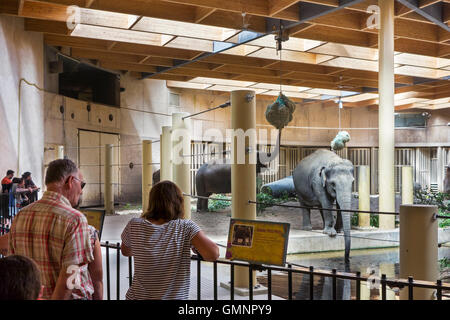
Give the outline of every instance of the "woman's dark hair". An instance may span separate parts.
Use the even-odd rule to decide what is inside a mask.
[[[22,174],[22,178],[26,180],[27,178],[31,176],[31,173],[30,172],[26,172]]]
[[[14,179],[13,177],[12,183],[22,184],[20,183],[22,183],[24,179],[22,178],[15,177]]]
[[[184,217],[184,199],[181,191],[177,185],[170,181],[161,181],[152,187],[151,191],[150,191],[148,207],[147,211],[143,213],[142,217],[146,219],[152,219],[157,220],[162,219],[166,221],[175,220]]]
[[[7,170],[7,175],[15,174],[14,173],[14,171],[12,170]]]
[[[0,300],[38,300],[41,288],[41,278],[39,269],[34,261],[24,256],[16,255],[12,255],[5,258],[0,259],[0,273],[1,277],[0,286]]]

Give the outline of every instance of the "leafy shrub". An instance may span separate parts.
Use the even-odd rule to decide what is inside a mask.
[[[231,201],[226,201],[231,199],[232,198],[222,194],[214,194],[216,195],[212,195],[208,201],[208,211],[213,212],[225,209],[231,206]],[[215,199],[210,199],[213,198]]]
[[[379,227],[379,215],[377,214],[371,214],[370,217],[370,226],[375,227]],[[357,213],[353,213],[351,216],[351,225],[354,226],[358,226],[359,224],[359,214]]]
[[[444,193],[440,192],[433,192],[430,190],[422,189],[415,192],[415,196],[414,203],[418,204],[435,205],[438,207],[438,214],[444,216],[448,216],[449,219],[439,219],[439,227],[443,228],[450,226],[450,204],[450,200],[446,200],[449,198],[449,194]]]
[[[261,193],[257,193],[256,201],[262,204],[257,204],[257,213],[259,213],[263,212],[266,208],[271,207],[275,205],[284,203],[290,201],[297,201],[296,197],[291,197],[287,192],[283,193],[281,197],[275,199],[272,195],[260,192]]]

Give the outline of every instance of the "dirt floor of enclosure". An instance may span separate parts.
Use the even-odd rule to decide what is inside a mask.
[[[227,237],[231,215],[231,207],[213,212],[191,212],[191,219],[198,224],[203,231],[209,236],[215,239]],[[289,223],[291,230],[300,230],[302,225],[302,216],[299,208],[295,208],[277,207],[275,206],[267,208],[262,212],[257,214],[257,219],[267,221]],[[120,219],[127,221],[133,217],[139,217],[141,214],[141,209],[136,206],[122,206],[116,209],[116,214],[122,216]],[[314,230],[322,230],[323,226],[322,219],[318,210],[312,210],[311,217],[312,225]],[[286,202],[287,205],[298,205],[298,202],[291,201],[293,202]],[[193,202],[193,207],[195,210],[195,202]]]

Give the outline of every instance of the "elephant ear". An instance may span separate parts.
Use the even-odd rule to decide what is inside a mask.
[[[326,180],[325,167],[322,167],[320,170],[320,175],[323,187],[327,186],[326,185]]]

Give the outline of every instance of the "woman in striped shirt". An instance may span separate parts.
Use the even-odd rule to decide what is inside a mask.
[[[219,250],[216,244],[208,238],[192,220],[184,220],[183,197],[180,189],[173,183],[169,181],[162,181],[155,185],[150,191],[148,210],[144,212],[141,218],[133,218],[126,226],[121,236],[122,240],[121,249],[123,256],[134,256],[134,274],[132,284],[126,295],[126,299],[133,300],[160,299],[188,299],[190,283],[190,265],[191,245],[206,261],[215,261],[219,255]]]

